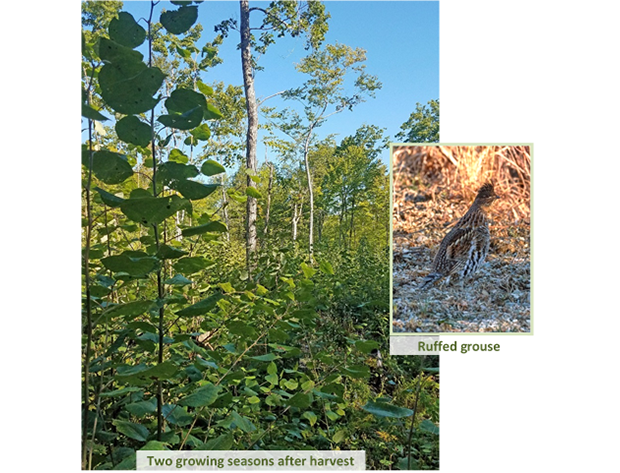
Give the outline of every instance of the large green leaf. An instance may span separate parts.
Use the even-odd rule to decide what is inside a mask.
[[[147,365],[143,363],[132,365],[119,365],[115,368],[117,373],[115,376],[118,378],[124,378],[130,376],[136,376],[150,368]]]
[[[309,393],[298,392],[284,403],[288,405],[304,409],[310,406],[312,402],[312,398]]]
[[[191,205],[188,200],[182,198],[176,195],[158,198],[150,197],[132,197],[124,201],[120,206],[121,210],[126,216],[132,220],[147,226],[160,223],[180,210],[184,209],[191,210]]]
[[[335,422],[341,417],[335,412],[330,410],[326,412],[326,416],[331,420]]]
[[[190,180],[184,179],[171,183],[171,187],[179,192],[187,199],[194,200],[202,199],[213,193],[220,186],[217,184],[204,184]]]
[[[224,297],[221,293],[215,293],[207,298],[196,303],[175,313],[180,316],[192,316],[203,315],[209,312],[216,307],[218,301]]]
[[[227,232],[228,230],[225,224],[221,222],[217,221],[213,221],[206,224],[194,227],[187,228],[181,231],[184,237],[189,237],[210,232]]]
[[[133,317],[142,314],[148,310],[149,310],[153,303],[152,301],[134,301],[128,303],[118,304],[105,311],[102,315],[107,317],[111,317],[126,316]]]
[[[155,345],[159,343],[159,337],[157,334],[150,331],[146,331],[135,338],[139,339],[137,340],[148,341],[153,342]],[[166,344],[174,343],[174,338],[166,337],[164,336],[162,341]],[[158,378],[164,375],[155,373],[154,378]]]
[[[161,259],[174,259],[179,258],[188,254],[187,252],[168,245],[163,244],[159,248],[157,252],[157,257]]]
[[[273,329],[269,329],[269,340],[272,340],[276,342],[285,342],[290,338],[291,338],[289,334],[286,331],[275,328],[271,328]],[[284,357],[287,358],[289,357]]]
[[[354,365],[350,366],[344,367],[340,371],[352,378],[357,379],[368,379],[370,376],[370,368],[366,365]]]
[[[390,417],[399,418],[408,417],[413,415],[413,410],[406,408],[399,407],[389,403],[383,402],[375,402],[369,401],[366,405],[362,407],[366,411],[380,417]]]
[[[255,171],[250,172],[250,169],[246,169],[246,173],[247,175],[254,183],[259,184],[261,183],[261,177],[254,172]]]
[[[143,391],[140,387],[130,386],[130,387],[126,387],[113,391],[106,392],[102,392],[100,396],[103,398],[112,397],[116,397],[123,396],[130,393]]]
[[[166,442],[161,442],[154,440],[150,440],[139,450],[169,450],[165,447],[169,444]]]
[[[229,197],[239,203],[244,203],[247,201],[247,197],[248,196],[239,194],[235,189],[231,188],[229,188],[226,192]]]
[[[200,173],[196,167],[196,166],[173,161],[168,161],[161,164],[158,168],[158,176],[163,182],[168,183],[177,180],[182,180],[195,177]]]
[[[170,151],[168,158],[168,162],[173,162],[182,164],[186,164],[189,160],[189,158],[183,152],[176,148],[175,148]],[[193,176],[187,176],[190,177],[195,177]],[[172,133],[171,135],[168,136],[172,136]]]
[[[138,417],[143,417],[148,414],[154,413],[157,409],[156,397],[154,397],[147,401],[140,401],[132,403],[126,405],[126,408],[129,413]]]
[[[139,373],[140,377],[144,378],[160,380],[164,380],[172,378],[176,374],[178,370],[177,366],[171,361],[167,361],[153,366]]]
[[[184,141],[182,142],[187,146],[196,146],[200,143],[199,142],[192,134],[194,130],[190,130],[190,135],[186,137]]]
[[[334,271],[333,267],[329,261],[321,261],[319,265],[319,269],[325,274],[332,275],[334,275]]]
[[[162,409],[164,417],[168,423],[176,425],[182,426],[190,424],[194,420],[193,416],[189,415],[186,408],[176,405],[165,404]]]
[[[149,435],[148,429],[143,425],[121,420],[116,419],[112,421],[112,422],[118,432],[132,439],[144,442],[146,441]]]
[[[307,263],[303,262],[302,261],[301,266],[302,270],[306,278],[310,278],[315,274],[316,270],[308,265]]]
[[[190,284],[194,281],[192,281],[179,274],[177,274],[171,278],[164,281],[164,284],[170,285],[183,286]]]
[[[274,407],[275,406],[281,406],[282,404],[282,397],[281,395],[272,393],[266,397],[265,402],[266,405]]]
[[[98,192],[103,202],[107,205],[113,208],[118,207],[125,199],[121,198],[102,189],[98,187],[95,187],[94,190]]]
[[[133,277],[142,277],[155,270],[159,267],[159,260],[156,258],[145,254],[141,255],[136,252],[124,252],[124,253],[107,257],[101,259],[102,264],[108,269],[114,272],[124,272]]]
[[[175,270],[181,273],[188,275],[195,273],[213,265],[213,261],[212,261],[200,256],[194,257],[186,257],[179,260],[175,262],[173,266]]]
[[[151,191],[144,188],[135,188],[130,192],[130,196],[128,196],[132,199],[145,198],[153,198],[152,191]],[[128,230],[131,231],[135,231],[135,229],[133,230]]]
[[[142,113],[153,108],[159,100],[152,97],[158,91],[166,75],[156,67],[147,67],[143,62],[129,62],[127,63],[113,63],[105,64],[100,71],[98,77],[102,95],[107,104],[117,112],[129,115]]]
[[[92,168],[96,177],[107,184],[118,184],[124,181],[133,175],[133,170],[127,159],[124,155],[106,150],[94,151],[93,158]],[[87,168],[89,163],[89,151],[85,149],[83,152],[82,162]]]
[[[129,115],[116,122],[115,129],[119,139],[124,142],[134,144],[141,147],[147,147],[151,141],[152,135],[151,127],[133,115]]]
[[[101,37],[98,42],[98,56],[104,61],[111,63],[140,63],[144,57],[141,53],[110,39],[103,37]]]
[[[420,429],[431,433],[437,435],[439,435],[439,427],[436,426],[432,421],[428,419],[424,419],[420,424],[419,427]]]
[[[224,118],[220,111],[207,101],[206,97],[200,93],[189,89],[181,88],[177,88],[171,94],[165,103],[167,110],[172,114],[177,113],[182,114],[186,114],[199,106],[203,113],[201,119],[209,120]],[[207,132],[211,133],[208,128],[201,131],[197,131],[195,135],[198,140],[198,134],[205,136]]]
[[[206,442],[203,448],[205,450],[230,450],[233,445],[233,438],[231,433],[227,433],[219,436]]]
[[[312,411],[306,411],[301,417],[306,419],[310,422],[310,426],[313,426],[316,422],[318,419],[317,415]]]
[[[298,388],[299,384],[297,380],[293,379],[282,379],[280,383],[280,386],[285,388],[290,391],[294,391]]]
[[[203,109],[207,104],[205,96],[202,94],[186,88],[177,88],[171,93],[169,98],[165,101],[165,105],[168,111],[174,113],[185,113],[199,107]]]
[[[117,373],[115,376],[120,382],[138,385],[147,385],[152,383],[153,381],[170,379],[175,376],[178,371],[178,367],[169,361],[167,361],[153,366],[147,366],[142,363],[135,365],[117,367]],[[145,332],[150,337],[156,335]]]
[[[322,398],[332,400],[337,400],[341,401],[343,399],[344,391],[344,385],[340,383],[331,383],[322,387],[320,391],[316,391],[317,395]]]
[[[226,281],[227,282],[219,283],[218,282],[218,286],[226,293],[231,293],[236,292],[236,291],[230,282]],[[230,324],[229,327],[230,329]]]
[[[211,176],[226,172],[225,168],[220,164],[214,160],[208,159],[202,165],[201,169],[201,173],[207,176]]]
[[[355,347],[363,353],[366,354],[370,354],[373,350],[378,348],[380,345],[378,342],[374,341],[357,340],[355,343]]]
[[[181,47],[177,45],[176,47],[176,51],[184,58],[187,59],[191,58],[191,56],[192,52],[190,50],[182,48]]]
[[[275,386],[276,385],[278,385],[279,381],[277,374],[269,374],[265,376],[265,380],[269,382],[271,384]]]
[[[272,361],[280,358],[278,356],[272,353],[270,353],[263,355],[252,356],[249,358],[259,361]]]
[[[246,195],[254,198],[258,199],[262,198],[262,194],[254,187],[247,187],[246,190]]]
[[[415,458],[411,458],[408,456],[406,456],[399,459],[397,464],[399,470],[419,470],[419,462]]]
[[[109,288],[106,288],[99,285],[92,285],[90,289],[90,291],[91,297],[100,298],[102,298],[108,295],[111,291]],[[91,257],[92,259],[92,254]]]
[[[112,468],[115,470],[120,470],[124,471],[131,470],[136,470],[136,454],[134,450],[128,447],[129,453],[125,457]],[[122,448],[115,450],[117,451],[122,450]]]
[[[205,84],[201,81],[197,81],[196,85],[200,91],[201,92],[206,96],[211,96],[215,93],[214,92],[213,88]]]
[[[161,115],[157,120],[165,126],[170,128],[174,128],[180,130],[190,130],[200,125],[203,118],[203,111],[201,107],[197,107],[183,114],[175,113],[176,114]]]
[[[210,138],[211,134],[210,128],[207,124],[203,124],[194,129],[190,133],[195,140],[202,141],[206,141]]]
[[[332,441],[337,444],[341,442],[345,439],[346,435],[346,431],[344,429],[340,429],[342,430],[338,430],[334,435],[333,434]]]
[[[198,16],[197,6],[183,6],[175,11],[163,11],[160,17],[160,22],[168,32],[177,35],[182,34],[189,30],[196,21]]]
[[[110,39],[122,45],[132,48],[139,46],[143,43],[146,37],[146,31],[137,23],[132,15],[126,12],[122,11],[118,13],[118,18],[114,18],[111,20],[108,28]]]
[[[179,405],[193,407],[200,407],[207,406],[213,403],[217,398],[220,388],[210,383],[202,386],[189,395],[184,397],[179,401]]]
[[[240,335],[244,337],[248,340],[256,340],[256,330],[251,326],[242,321],[231,321],[226,324],[230,333],[234,335]]]
[[[207,120],[219,119],[223,118],[223,114],[215,107],[210,103],[207,103],[206,108],[204,111],[204,119]]]
[[[231,415],[232,419],[236,426],[242,430],[242,431],[247,433],[252,432],[256,430],[256,428],[252,422],[248,419],[246,417],[242,416],[235,411],[233,411]]]
[[[109,119],[108,118],[101,114],[101,113],[90,106],[86,104],[82,104],[82,116],[89,119],[100,121],[106,121]]]

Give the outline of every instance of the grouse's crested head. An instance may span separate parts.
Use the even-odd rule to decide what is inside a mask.
[[[475,201],[481,206],[486,207],[490,205],[497,199],[500,197],[494,192],[494,186],[490,183],[484,183],[480,188],[476,197]]]

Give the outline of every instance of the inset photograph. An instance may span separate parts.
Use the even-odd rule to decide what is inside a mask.
[[[436,145],[392,145],[392,333],[500,333],[531,333],[530,286],[531,231],[530,227],[531,171],[532,146],[528,144],[518,145]]]

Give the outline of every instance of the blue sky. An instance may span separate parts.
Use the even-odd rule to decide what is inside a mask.
[[[439,1],[326,1],[326,9],[331,15],[325,43],[338,42],[353,47],[360,47],[367,51],[366,71],[377,76],[383,85],[374,99],[370,98],[350,111],[345,111],[331,117],[317,132],[319,139],[331,134],[338,134],[337,141],[354,133],[363,124],[373,124],[386,129],[386,134],[393,138],[402,123],[406,121],[418,102],[424,104],[430,100],[439,98]],[[258,62],[265,70],[257,73],[255,81],[256,94],[259,99],[285,89],[301,85],[305,76],[296,72],[294,66],[306,53],[303,38],[293,39],[286,37],[278,40]],[[236,48],[239,41],[238,32],[232,31],[219,50],[223,62],[203,75],[204,82],[219,81],[234,85],[242,85],[240,53]],[[216,36],[212,27],[227,18],[239,19],[239,5],[237,1],[206,1],[199,5],[199,21],[204,27],[200,45]],[[124,10],[130,12],[137,19],[147,17],[150,1],[130,1],[124,3]],[[292,104],[276,98],[265,103],[270,106],[288,106]],[[162,7],[169,9],[176,8],[168,2],[160,2],[156,7],[156,20]],[[260,12],[255,12],[251,18],[251,26],[258,26],[262,20]],[[260,161],[264,156],[264,148],[259,144],[258,155]],[[250,6],[265,6],[269,2],[250,2]],[[389,153],[386,149],[381,159],[387,164]]]

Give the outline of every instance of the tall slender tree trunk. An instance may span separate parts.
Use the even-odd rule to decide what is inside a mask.
[[[271,197],[272,192],[273,188],[273,177],[274,167],[272,163],[268,162],[266,156],[266,161],[270,171],[268,183],[268,189],[266,201],[265,218],[265,224],[264,228],[263,233],[266,236],[268,232],[269,228],[270,219]]]
[[[354,197],[352,200],[350,211],[351,216],[350,219],[349,240],[349,248],[353,248],[354,223],[354,218],[355,208],[356,202]]]
[[[314,239],[314,199],[313,184],[309,160],[309,146],[314,126],[311,125],[306,138],[304,146],[304,160],[308,185],[309,197],[309,260],[311,264],[313,263]]]
[[[295,241],[297,240],[298,229],[298,225],[300,220],[303,213],[303,202],[298,203],[294,202],[293,205],[292,228],[292,240]]]
[[[222,202],[223,216],[227,229],[230,229],[230,225],[227,207],[228,205],[228,200],[226,191],[225,187],[224,176],[223,173],[220,178],[221,187],[222,191]],[[226,240],[230,242],[230,234],[228,230],[226,233]]]
[[[246,147],[246,168],[252,172],[257,172],[257,161],[256,152],[258,132],[258,118],[257,105],[255,93],[252,62],[251,37],[249,18],[249,0],[240,0],[240,24],[242,69],[248,121]],[[250,275],[253,268],[253,258],[257,245],[257,232],[256,228],[257,212],[257,202],[254,197],[248,196],[246,207],[246,264]],[[248,174],[247,181],[247,187],[257,187]]]

